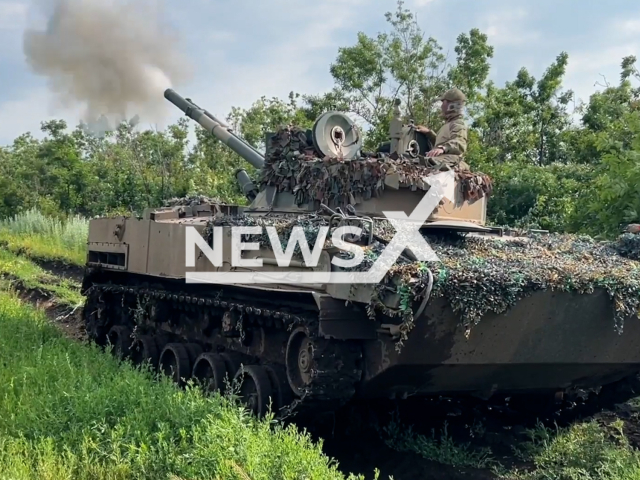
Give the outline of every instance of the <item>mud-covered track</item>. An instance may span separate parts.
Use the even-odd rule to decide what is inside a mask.
[[[279,416],[288,416],[295,412],[334,410],[352,399],[361,376],[361,353],[357,344],[323,338],[318,335],[318,313],[312,306],[290,301],[284,309],[263,300],[253,300],[214,290],[199,295],[177,289],[172,284],[167,288],[154,288],[147,283],[123,285],[86,282],[83,290],[87,300],[84,311],[84,318],[89,338],[102,346],[112,342],[118,354],[138,362],[148,361],[161,372],[172,375],[178,384],[183,384],[190,379],[213,382],[216,389],[220,390],[220,376],[238,380],[240,390],[252,390],[243,397],[250,398],[251,410],[262,415],[269,398],[275,400]]]

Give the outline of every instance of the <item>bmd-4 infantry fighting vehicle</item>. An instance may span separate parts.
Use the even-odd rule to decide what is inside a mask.
[[[482,275],[467,275],[446,293],[441,289],[460,263],[454,250],[439,250],[447,267],[437,275],[428,262],[413,270],[401,266],[416,265],[416,252],[403,251],[397,272],[410,290],[385,280],[384,284],[301,284],[293,280],[280,283],[186,283],[187,272],[324,272],[338,270],[332,260],[345,252],[330,242],[324,244],[317,265],[309,267],[299,255],[286,267],[280,267],[269,240],[259,236],[259,249],[242,251],[242,259],[262,259],[262,267],[240,267],[232,261],[231,227],[273,225],[285,236],[296,224],[315,235],[319,226],[357,225],[362,231],[344,239],[370,253],[390,240],[384,234],[385,212],[402,211],[409,217],[431,187],[429,178],[442,170],[431,165],[425,155],[433,145],[410,124],[402,124],[398,107],[390,129],[390,141],[374,152],[363,152],[360,131],[346,115],[338,112],[323,113],[310,131],[288,127],[267,136],[265,155],[249,145],[211,114],[169,88],[164,97],[261,172],[257,186],[243,169],[236,176],[251,204],[242,206],[200,201],[146,210],[141,218],[99,218],[90,221],[86,275],[82,290],[87,297],[84,314],[88,335],[102,346],[111,343],[119,354],[137,362],[147,361],[182,384],[193,377],[213,390],[223,390],[226,378],[238,378],[241,396],[256,414],[263,415],[271,398],[276,409],[332,410],[353,398],[405,397],[409,395],[472,394],[485,398],[494,393],[558,392],[577,387],[592,387],[617,381],[640,369],[640,321],[628,322],[622,335],[614,330],[612,302],[603,288],[576,292],[555,290],[536,284],[536,276],[504,286],[507,293],[533,285],[530,292],[501,310],[493,308],[502,303],[494,279],[505,275],[491,273],[476,256],[469,264]],[[421,232],[436,238],[452,234],[481,238],[506,251],[499,261],[509,260],[509,248],[527,250],[522,240],[485,225],[487,201],[492,189],[489,177],[453,168],[455,183],[453,198],[444,198],[423,224]],[[215,249],[215,238],[222,239],[222,261],[217,267],[194,245],[195,266],[186,266],[187,227],[192,227]],[[477,326],[461,322],[461,313],[473,311],[475,293],[489,304]],[[456,297],[458,290],[472,300],[463,305]],[[540,272],[554,264],[552,257],[543,260]],[[224,229],[221,238],[211,234],[215,225]],[[548,275],[551,280],[563,272],[559,270]]]

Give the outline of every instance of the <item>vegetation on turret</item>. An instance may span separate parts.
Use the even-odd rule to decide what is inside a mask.
[[[383,194],[387,178],[393,178],[398,187],[414,190],[426,190],[430,187],[424,178],[440,173],[439,169],[428,164],[425,157],[410,158],[400,157],[396,154],[377,153],[363,153],[360,157],[345,161],[341,158],[321,157],[309,144],[304,131],[296,127],[289,126],[279,129],[270,139],[270,148],[260,179],[261,188],[272,186],[279,192],[293,193],[297,205],[312,203],[319,209],[321,203],[333,208],[344,208],[348,205],[356,205]],[[455,168],[456,179],[463,185],[461,190],[465,200],[477,199],[490,196],[493,189],[491,178],[480,172],[461,171]]]

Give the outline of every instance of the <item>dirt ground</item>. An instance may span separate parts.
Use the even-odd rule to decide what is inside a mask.
[[[11,283],[20,299],[42,309],[53,324],[60,328],[67,337],[79,341],[86,341],[86,334],[82,317],[82,307],[75,309],[57,302],[53,296],[48,292],[38,289],[27,288],[17,279]]]
[[[39,259],[32,259],[33,262],[49,273],[58,277],[72,280],[78,283],[82,283],[84,272],[84,268],[77,265],[70,265],[60,261]]]

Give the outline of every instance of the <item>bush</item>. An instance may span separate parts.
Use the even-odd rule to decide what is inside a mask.
[[[536,465],[534,471],[518,474],[512,473],[511,477],[523,480],[632,480],[640,477],[640,453],[632,447],[623,432],[623,424],[621,420],[617,420],[605,427],[594,421],[577,424],[565,429],[556,431],[540,426],[530,432],[531,440],[520,453],[523,459]]]
[[[488,201],[488,212],[489,222],[495,225],[511,226],[521,228],[536,228],[559,232],[575,233],[581,230],[581,225],[575,221],[576,213],[581,208],[579,200],[580,193],[591,180],[593,166],[572,164],[568,165],[556,164],[541,166],[516,161],[494,164],[486,163],[477,168],[491,176],[494,184],[494,192]]]
[[[51,259],[58,259],[65,260],[75,263],[82,264],[85,260],[89,221],[79,215],[71,216],[61,219],[56,217],[43,215],[40,211],[32,209],[24,213],[20,213],[9,219],[0,220],[0,239],[6,242],[12,250],[25,250],[35,256]]]

